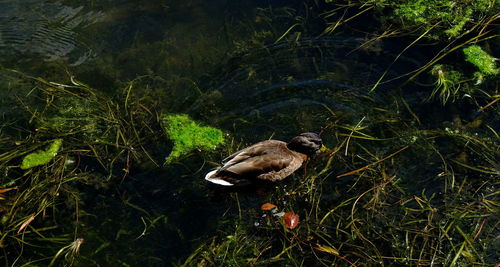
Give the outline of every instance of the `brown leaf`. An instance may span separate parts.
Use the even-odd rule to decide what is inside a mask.
[[[296,214],[291,212],[286,212],[283,217],[285,227],[290,228],[288,229],[293,229],[297,227],[299,223],[299,215]]]
[[[276,208],[277,206],[271,203],[266,203],[262,205],[261,206],[261,210],[268,211]]]
[[[31,223],[34,220],[35,216],[33,215],[30,217],[24,222],[23,223],[19,229],[17,233],[19,234],[22,230],[28,226],[30,222]]]

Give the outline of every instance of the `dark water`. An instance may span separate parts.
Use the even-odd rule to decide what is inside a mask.
[[[334,35],[320,36],[324,23],[316,17],[319,9],[312,0],[309,7],[298,1],[124,1],[90,1],[84,4],[74,1],[0,1],[0,63],[5,67],[16,69],[34,76],[52,78],[61,77],[68,71],[87,84],[111,95],[125,82],[142,75],[161,77],[164,86],[159,96],[163,101],[159,110],[170,113],[187,113],[202,122],[222,129],[238,142],[248,144],[271,137],[285,140],[303,131],[321,131],[333,113],[344,123],[353,125],[362,120],[369,124],[378,122],[374,110],[384,110],[386,116],[411,121],[411,115],[392,110],[395,97],[404,95],[409,103],[422,103],[429,93],[413,84],[405,86],[413,90],[400,90],[405,78],[400,76],[421,66],[429,56],[425,49],[410,51],[393,63],[394,59],[407,44],[405,40],[379,41],[362,46],[368,39],[363,33],[345,31]],[[101,186],[80,185],[79,189],[85,193],[79,208],[84,211],[76,234],[86,239],[81,252],[85,265],[108,266],[166,266],[182,262],[198,245],[217,234],[219,225],[225,225],[238,211],[234,194],[219,192],[203,180],[204,173],[213,167],[201,155],[192,155],[185,160],[166,167],[156,167],[146,161],[135,164],[129,175],[119,182],[122,175],[119,171]],[[444,111],[434,112],[435,106],[423,103],[414,108],[419,115],[436,114],[432,116],[422,116],[422,123],[431,126],[437,121],[449,121],[453,117]],[[244,208],[256,208],[266,197],[242,192],[238,200]],[[155,158],[161,161],[169,152],[168,139],[164,143],[148,144]],[[284,38],[278,38],[296,22],[303,23]],[[225,156],[216,151],[207,159],[218,162]],[[375,91],[369,92],[382,74],[385,78]],[[61,232],[73,233],[73,226],[63,226]],[[326,135],[324,141],[333,147],[333,137]],[[37,252],[25,252],[26,257],[36,258]],[[422,170],[407,170],[414,175]],[[251,224],[256,218],[249,218]],[[466,116],[476,116],[462,112]]]

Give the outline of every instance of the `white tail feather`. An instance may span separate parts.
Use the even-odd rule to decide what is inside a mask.
[[[218,169],[216,169],[206,174],[205,179],[206,180],[211,182],[217,184],[225,186],[231,186],[234,185],[224,180],[217,178],[210,177],[212,176],[216,173]]]

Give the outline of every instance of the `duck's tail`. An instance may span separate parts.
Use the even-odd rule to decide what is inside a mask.
[[[223,179],[220,178],[222,177],[218,177],[216,176],[218,169],[211,171],[210,172],[206,174],[205,179],[206,180],[211,182],[217,184],[225,186],[231,186],[235,185]]]

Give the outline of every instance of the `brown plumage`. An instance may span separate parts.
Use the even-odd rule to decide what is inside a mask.
[[[260,142],[235,153],[223,160],[223,166],[206,174],[205,179],[214,183],[227,186],[248,184],[255,179],[275,182],[285,178],[301,167],[308,157],[318,152],[322,145],[322,141],[318,134],[312,133],[304,133],[295,137],[288,143],[276,140],[268,140]]]

